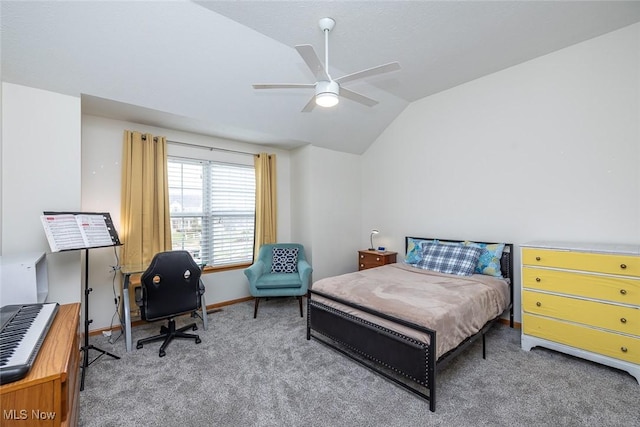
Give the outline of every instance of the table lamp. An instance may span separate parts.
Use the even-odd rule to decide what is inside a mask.
[[[373,237],[374,235],[379,233],[380,232],[376,229],[372,229],[371,231],[370,238],[370,246],[369,250],[375,250],[375,248],[373,244]]]

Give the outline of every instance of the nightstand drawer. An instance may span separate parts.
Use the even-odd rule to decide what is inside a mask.
[[[634,363],[640,363],[640,339],[565,322],[524,313],[523,318],[523,333],[563,344]]]
[[[377,267],[388,264],[396,262],[396,257],[397,253],[388,251],[384,252],[372,251],[367,250],[367,251],[362,250],[358,252],[358,266],[359,270]]]
[[[522,263],[531,266],[547,267],[586,271],[629,276],[640,276],[640,257],[623,255],[565,251],[557,251],[545,249],[529,248],[522,248]]]
[[[586,297],[640,306],[640,280],[615,277],[536,268],[522,266],[522,282],[524,288],[537,289],[552,292]]]
[[[640,336],[640,309],[574,298],[524,290],[522,297],[522,305],[524,312],[534,314],[561,319],[568,321],[624,333],[631,335]]]

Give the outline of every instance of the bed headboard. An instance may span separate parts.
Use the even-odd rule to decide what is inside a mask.
[[[504,248],[500,262],[501,269],[503,277],[510,279],[511,283],[514,284],[513,269],[514,262],[513,264],[514,251],[513,244],[509,243],[505,243],[505,248]],[[408,247],[409,239],[424,240],[437,240],[441,242],[448,242],[457,243],[462,240],[442,239],[437,239],[431,238],[421,237],[405,236],[405,254],[407,253]],[[495,244],[495,242],[483,242],[473,241],[477,243]]]

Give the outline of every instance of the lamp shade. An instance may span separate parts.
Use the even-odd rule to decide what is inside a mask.
[[[320,93],[316,96],[316,105],[323,107],[332,107],[338,104],[339,100],[338,96],[331,92],[326,92]]]
[[[339,94],[339,85],[334,81],[319,81],[316,85],[316,95],[315,97],[316,105],[324,107],[332,107],[338,104],[339,100],[338,96]]]

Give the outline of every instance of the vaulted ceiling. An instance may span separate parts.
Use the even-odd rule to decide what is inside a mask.
[[[640,21],[640,1],[205,1],[0,1],[2,80],[9,82],[82,97],[82,112],[145,124],[285,148],[308,144],[351,153],[362,153],[410,102]],[[349,83],[349,88],[380,102],[372,108],[344,99],[333,109],[316,108],[310,113],[300,112],[314,92],[308,89],[256,91],[252,83],[313,83],[316,79],[293,46],[311,43],[324,61],[324,36],[317,23],[321,17],[333,17],[337,24],[330,34],[330,75],[338,76],[397,60],[403,68],[394,72]]]

